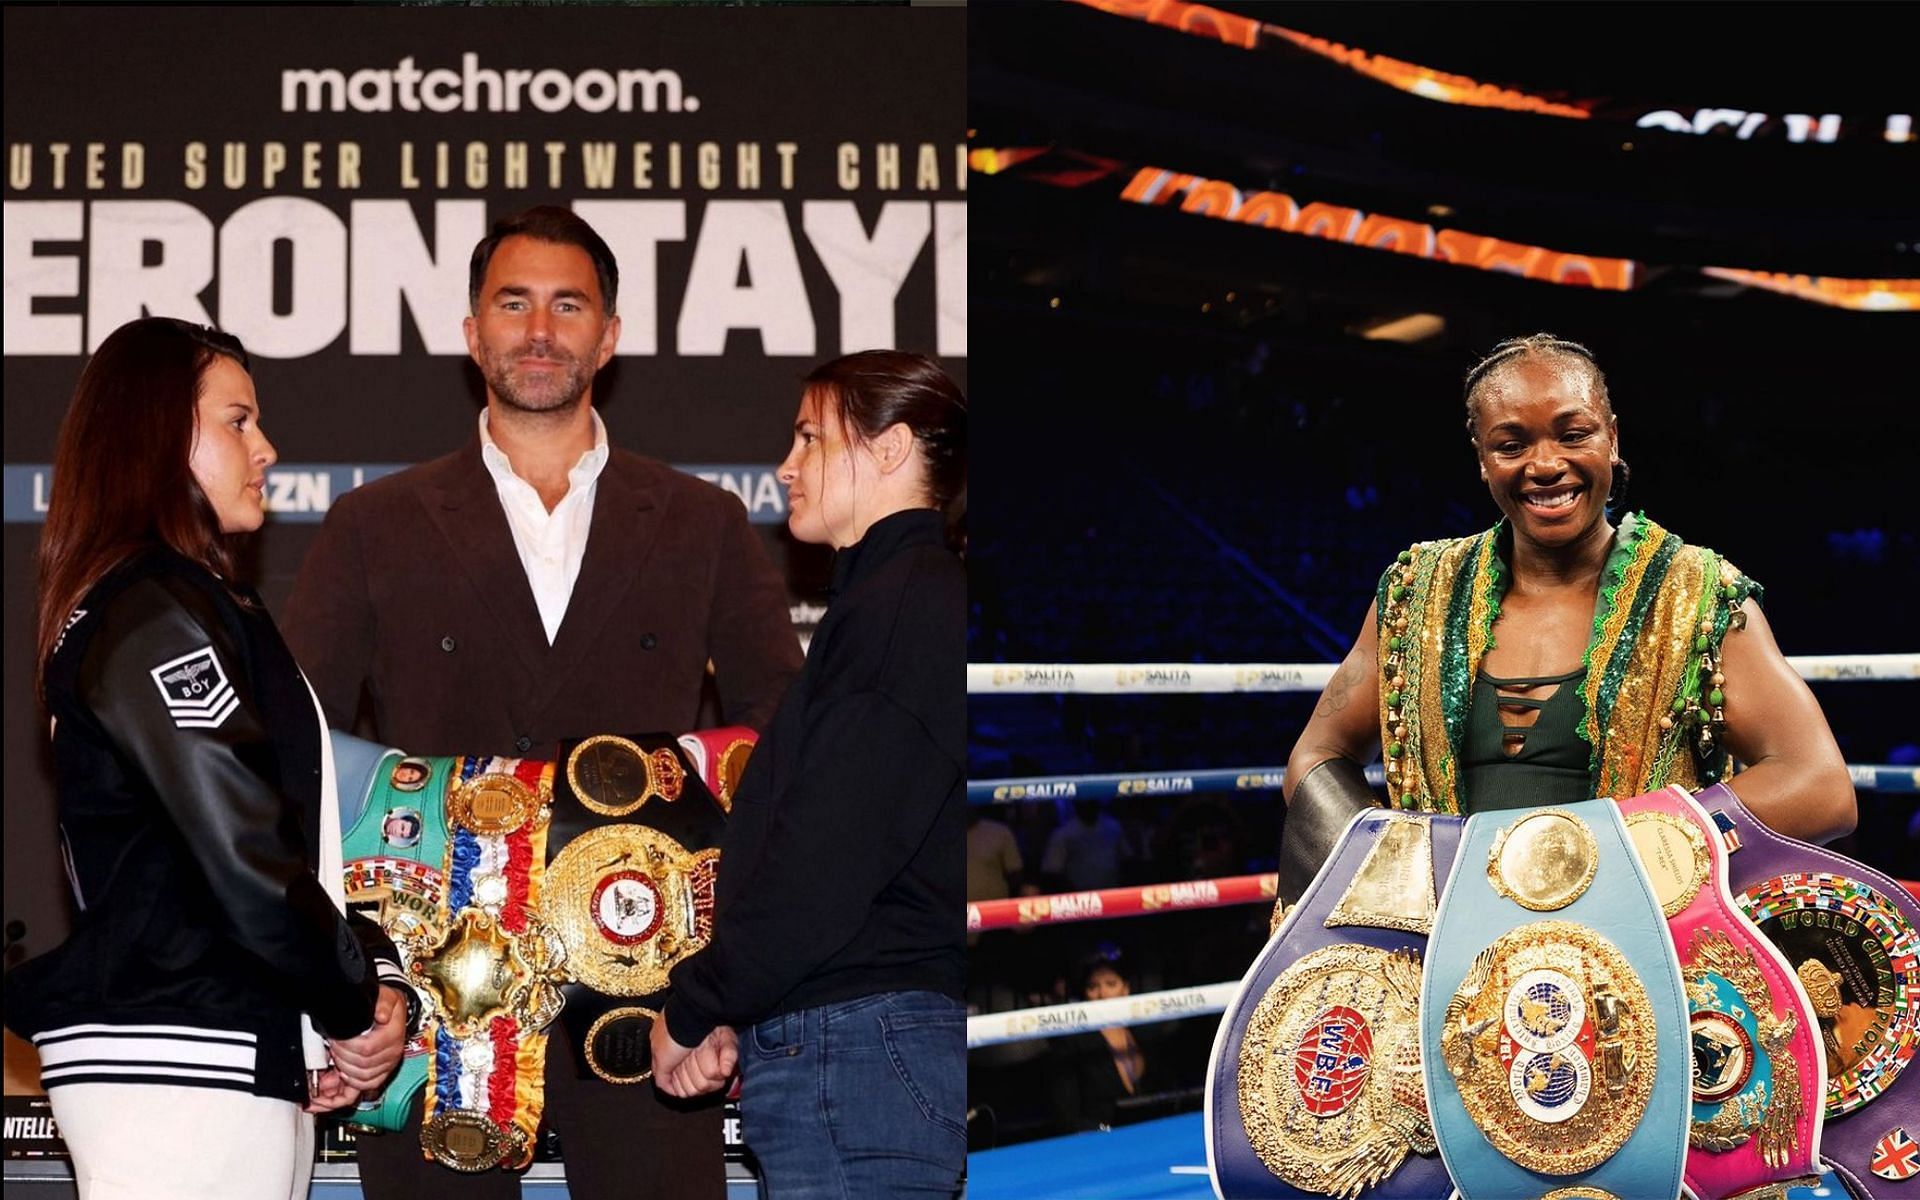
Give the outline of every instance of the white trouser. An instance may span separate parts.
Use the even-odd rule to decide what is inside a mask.
[[[265,1098],[230,1090],[165,1085],[88,1083],[52,1088],[49,1097],[58,1128],[71,1152],[79,1200],[306,1200],[314,1156],[314,1118],[291,1101]]]

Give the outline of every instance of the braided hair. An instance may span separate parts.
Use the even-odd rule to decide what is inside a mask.
[[[1557,337],[1550,333],[1540,332],[1521,337],[1503,340],[1467,373],[1464,386],[1467,429],[1477,445],[1477,422],[1481,403],[1493,378],[1507,368],[1524,360],[1559,360],[1585,372],[1591,394],[1609,425],[1615,420],[1604,375],[1591,350],[1579,343]],[[1608,498],[1609,505],[1616,505],[1624,494],[1630,472],[1624,461],[1618,461],[1614,471],[1614,486]]]

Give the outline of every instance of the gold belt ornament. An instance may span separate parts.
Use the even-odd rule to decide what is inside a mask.
[[[568,783],[581,805],[602,816],[620,817],[629,815],[655,796],[669,802],[678,801],[684,788],[686,771],[671,749],[663,747],[647,752],[631,739],[615,735],[600,735],[584,739],[569,755],[566,766]]]
[[[664,833],[642,825],[618,824],[590,829],[571,840],[546,870],[542,909],[564,946],[568,976],[605,995],[636,997],[660,992],[668,986],[668,973],[677,962],[704,946],[711,931],[711,897],[719,850],[689,852]]]
[[[1649,1105],[1657,1051],[1649,996],[1624,955],[1605,937],[1572,922],[1548,920],[1523,925],[1501,936],[1477,958],[1446,1008],[1440,1050],[1468,1114],[1495,1149],[1526,1169],[1552,1175],[1571,1175],[1600,1165],[1625,1145]]]
[[[1392,1174],[1410,1153],[1433,1154],[1435,1146],[1426,1100],[1419,1046],[1421,959],[1411,951],[1390,952],[1357,944],[1336,944],[1311,952],[1280,974],[1255,1009],[1240,1048],[1239,1099],[1248,1139],[1269,1170],[1296,1188],[1349,1199]]]

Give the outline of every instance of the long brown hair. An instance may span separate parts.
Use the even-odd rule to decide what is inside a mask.
[[[949,537],[957,546],[964,543],[967,482],[967,399],[956,384],[930,356],[895,350],[869,350],[849,354],[820,365],[805,377],[806,385],[822,389],[822,402],[836,412],[849,438],[856,445],[870,441],[898,422],[909,427],[921,452],[926,469],[928,499],[947,519]]]
[[[72,611],[99,580],[131,555],[149,547],[166,546],[225,578],[232,576],[232,553],[211,505],[189,469],[203,374],[216,356],[229,357],[250,371],[250,360],[237,337],[172,318],[148,317],[127,323],[108,336],[85,366],[60,431],[38,560],[37,673],[42,674]]]

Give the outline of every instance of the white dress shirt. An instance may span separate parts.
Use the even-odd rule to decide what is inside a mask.
[[[598,480],[609,454],[606,430],[596,411],[592,413],[595,443],[570,470],[568,491],[550,513],[534,487],[515,473],[507,456],[490,437],[487,409],[479,413],[479,432],[483,462],[493,479],[550,645],[562,623],[587,545]]]

